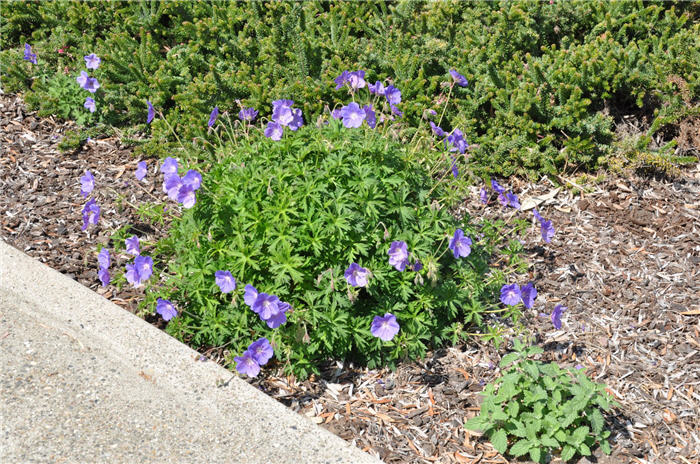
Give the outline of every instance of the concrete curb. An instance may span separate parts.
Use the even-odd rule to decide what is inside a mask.
[[[30,258],[0,240],[0,359],[2,366],[0,377],[0,462],[131,462],[346,463],[376,463],[380,462],[277,402],[237,377],[225,386],[217,388],[217,382],[230,380],[232,373],[211,362],[196,362],[197,353],[161,331],[58,272]]]

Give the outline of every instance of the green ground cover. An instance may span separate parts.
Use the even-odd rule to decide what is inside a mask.
[[[697,4],[662,2],[409,2],[170,2],[2,2],[1,55],[4,91],[27,91],[26,99],[45,113],[115,125],[144,123],[146,99],[163,112],[169,124],[185,139],[201,136],[211,107],[235,110],[239,100],[258,109],[269,108],[270,100],[293,97],[309,120],[343,100],[332,81],[344,69],[366,69],[368,81],[388,79],[402,91],[406,138],[420,127],[425,128],[424,110],[440,110],[445,98],[444,75],[454,67],[467,77],[470,86],[456,89],[443,121],[444,129],[460,128],[472,146],[471,159],[476,173],[504,175],[536,175],[605,167],[617,155],[657,157],[668,163],[684,161],[672,158],[673,146],[650,147],[651,136],[699,112],[686,102],[697,102],[700,47]],[[96,53],[105,61],[98,74],[104,92],[96,113],[87,118],[72,83],[79,70],[79,58],[90,53]],[[615,143],[613,131],[617,112],[644,114],[658,123],[625,146]],[[37,67],[27,67],[20,50],[29,41],[40,58]],[[171,136],[162,120],[151,128],[155,141]]]

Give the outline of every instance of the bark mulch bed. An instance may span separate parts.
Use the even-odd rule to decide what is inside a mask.
[[[533,270],[530,277],[540,293],[533,310],[524,317],[525,328],[537,337],[545,361],[554,360],[565,366],[584,365],[590,378],[605,383],[623,407],[609,417],[613,433],[613,456],[605,457],[598,450],[591,459],[583,458],[580,462],[619,463],[700,463],[700,166],[696,165],[670,181],[631,175],[627,178],[609,178],[589,193],[574,196],[562,189],[538,206],[541,214],[554,222],[556,233],[551,244],[542,243],[534,221],[525,245]],[[10,244],[98,292],[129,311],[137,312],[143,289],[101,287],[97,277],[96,244],[106,244],[115,228],[126,227],[141,237],[146,252],[166,233],[167,225],[155,226],[136,215],[137,204],[164,200],[154,170],[156,160],[149,160],[149,176],[141,183],[133,177],[137,161],[130,148],[121,146],[117,138],[93,140],[71,153],[59,154],[56,144],[71,125],[27,113],[20,97],[0,94],[0,237]],[[506,349],[474,341],[467,345],[433,352],[424,360],[401,364],[396,371],[362,369],[338,363],[326,365],[322,376],[303,381],[271,373],[250,383],[300,413],[388,463],[508,463],[486,441],[462,428],[464,421],[477,413],[482,386],[499,376],[498,362]],[[102,208],[100,225],[81,232],[83,200],[78,180],[87,168],[96,176],[97,199]],[[545,182],[514,186],[522,201],[555,192],[555,186]],[[475,195],[463,205],[471,214],[495,217],[504,213],[497,205],[482,206]],[[547,316],[557,303],[567,306],[561,331],[554,330]],[[223,362],[230,354],[223,348],[212,348],[205,353],[211,361]],[[146,319],[162,327],[163,322],[149,315]],[[116,266],[122,266],[128,257],[118,256]],[[516,214],[531,219],[530,211]]]

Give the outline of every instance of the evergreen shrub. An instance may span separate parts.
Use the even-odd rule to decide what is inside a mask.
[[[692,3],[573,1],[538,2],[525,1],[491,2],[275,2],[111,1],[91,2],[57,1],[2,2],[0,32],[2,76],[4,91],[25,90],[38,95],[30,101],[50,112],[64,114],[22,59],[22,46],[29,41],[38,54],[41,73],[78,75],[82,56],[94,52],[103,57],[104,123],[123,125],[144,122],[147,98],[161,111],[175,131],[188,139],[202,135],[210,109],[237,110],[238,100],[267,112],[271,100],[292,95],[306,116],[321,114],[321,102],[340,103],[344,96],[333,89],[332,80],[345,69],[373,69],[369,81],[390,79],[403,93],[407,137],[422,124],[421,116],[426,109],[440,110],[445,98],[443,84],[449,70],[456,67],[469,81],[469,87],[453,89],[453,106],[445,112],[444,129],[460,128],[473,146],[473,162],[477,173],[502,175],[555,173],[604,166],[617,149],[613,143],[614,113],[648,113],[672,127],[687,108],[671,75],[684,80],[689,101],[697,103],[700,44],[697,6]],[[166,124],[152,126],[156,141],[170,135]],[[69,52],[60,55],[56,50],[67,45]]]

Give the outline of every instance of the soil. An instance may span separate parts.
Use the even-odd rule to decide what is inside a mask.
[[[675,179],[656,178],[632,173],[625,177],[608,175],[603,182],[588,185],[583,194],[575,195],[545,180],[533,185],[522,182],[511,186],[519,195],[524,209],[543,194],[538,209],[544,217],[553,221],[556,233],[551,243],[545,245],[530,211],[506,212],[532,221],[524,245],[532,270],[529,277],[540,293],[532,310],[524,315],[523,326],[545,350],[540,359],[570,367],[581,364],[590,378],[604,383],[622,406],[607,417],[612,433],[613,454],[608,458],[597,449],[591,458],[581,458],[578,462],[619,463],[700,463],[700,343],[700,165],[685,167]],[[73,124],[35,116],[16,95],[0,95],[0,238],[161,328],[166,323],[139,306],[144,291],[127,285],[102,287],[97,276],[97,244],[107,245],[115,229],[125,228],[126,237],[136,233],[146,254],[167,232],[167,223],[154,225],[137,214],[139,204],[169,205],[156,174],[156,160],[148,160],[148,176],[140,183],[133,175],[139,159],[115,137],[91,140],[70,153],[60,153],[56,145]],[[387,463],[503,463],[512,462],[497,453],[484,438],[463,428],[464,421],[477,414],[482,387],[499,376],[498,363],[516,332],[511,332],[499,348],[476,339],[468,344],[433,352],[421,361],[401,363],[395,371],[367,369],[329,362],[321,376],[301,381],[272,372],[249,382],[277,400]],[[79,179],[88,168],[95,175],[95,196],[101,208],[100,223],[81,232],[83,204]],[[482,206],[475,191],[462,208],[474,216],[501,217],[505,213],[495,201]],[[556,303],[566,306],[561,331],[554,328],[548,316]],[[210,361],[226,363],[230,356],[224,347],[213,347],[203,353]],[[113,267],[123,267],[130,256],[113,253]],[[562,184],[573,184],[571,180],[560,178]],[[555,455],[550,462],[562,462]]]

